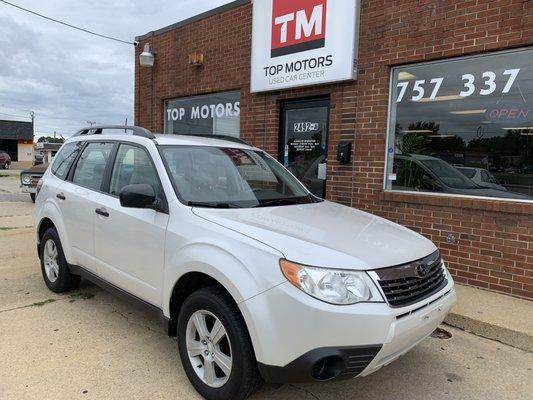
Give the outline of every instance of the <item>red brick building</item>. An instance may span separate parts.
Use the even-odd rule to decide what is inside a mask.
[[[304,87],[251,92],[253,6],[249,0],[240,0],[138,38],[135,79],[135,123],[161,133],[219,133],[238,136],[275,156],[315,192],[330,200],[371,212],[409,227],[435,241],[458,282],[529,299],[533,298],[533,62],[533,2],[526,0],[443,0],[353,1],[359,13],[356,17],[356,77],[334,83],[320,83],[320,77]],[[328,1],[328,18],[312,20],[311,11],[303,11],[308,34],[327,34],[334,30]],[[156,59],[152,68],[139,66],[139,55],[149,43]],[[338,162],[339,143],[351,144],[349,160]],[[326,1],[309,0],[315,8]],[[347,43],[346,53],[353,51]]]

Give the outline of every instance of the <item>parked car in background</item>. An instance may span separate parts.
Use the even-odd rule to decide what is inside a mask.
[[[532,200],[533,197],[525,194],[511,192],[494,188],[484,187],[481,186],[463,174],[455,167],[443,160],[435,157],[430,156],[413,154],[403,155],[397,154],[394,158],[394,171],[396,174],[396,179],[393,184],[393,187],[398,190],[425,192],[444,193],[462,195],[481,196],[522,200]]]
[[[44,162],[44,157],[42,153],[36,152],[34,156],[34,165],[43,164]]]
[[[529,165],[521,167],[518,171],[519,174],[533,174],[533,165]]]
[[[47,287],[55,293],[76,289],[82,276],[138,302],[162,318],[168,335],[176,337],[183,368],[196,390],[208,400],[243,400],[259,388],[263,380],[277,384],[308,381],[321,382],[369,375],[409,351],[438,327],[455,302],[454,282],[435,244],[417,233],[379,217],[313,196],[287,169],[266,153],[243,142],[179,135],[157,135],[138,127],[128,127],[134,134],[124,134],[125,127],[91,127],[66,141],[40,183],[34,216],[42,276]]]
[[[508,189],[501,185],[493,175],[487,170],[482,168],[466,167],[456,167],[457,170],[480,186],[483,187],[496,189],[504,191]]]
[[[29,193],[31,198],[33,202],[35,202],[36,194],[36,188],[39,181],[42,177],[47,169],[49,164],[38,164],[27,170],[22,171],[20,175],[21,184],[21,188],[23,193]]]
[[[11,164],[11,159],[8,153],[4,151],[0,150],[0,169],[9,169]]]

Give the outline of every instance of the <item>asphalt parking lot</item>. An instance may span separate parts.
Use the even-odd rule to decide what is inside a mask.
[[[75,293],[56,295],[47,290],[42,280],[35,248],[31,214],[33,207],[28,195],[18,194],[18,183],[16,173],[8,177],[0,177],[0,399],[198,399],[181,366],[175,341],[165,336],[158,321],[86,281]],[[286,385],[280,388],[264,387],[253,399],[336,399],[410,400],[425,399],[528,399],[533,391],[533,354],[444,326],[452,338],[430,337],[401,359],[366,378],[327,384]]]

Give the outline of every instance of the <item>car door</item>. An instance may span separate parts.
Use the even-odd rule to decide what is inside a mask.
[[[89,142],[83,149],[73,169],[69,172],[69,177],[59,189],[57,196],[70,244],[73,258],[72,262],[94,273],[98,272],[94,260],[94,229],[95,209],[99,205],[98,200],[101,195],[101,188],[107,163],[111,154],[114,144],[107,142]]]
[[[163,276],[165,235],[169,218],[169,214],[151,209],[143,209],[125,208],[121,206],[119,198],[120,191],[126,186],[132,184],[148,184],[152,186],[157,196],[163,204],[167,204],[157,172],[149,153],[145,148],[135,144],[121,143],[118,147],[109,180],[107,192],[99,198],[100,207],[105,214],[96,215],[95,224],[95,250],[96,262],[103,278],[110,283],[156,306],[161,305],[161,288]]]

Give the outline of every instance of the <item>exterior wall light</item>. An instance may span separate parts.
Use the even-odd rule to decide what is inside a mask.
[[[140,65],[143,67],[153,67],[155,59],[154,55],[156,54],[152,51],[150,43],[145,43],[143,52],[139,55]]]
[[[204,62],[204,54],[200,53],[192,53],[194,54],[189,54],[189,65],[197,67],[202,66]]]

